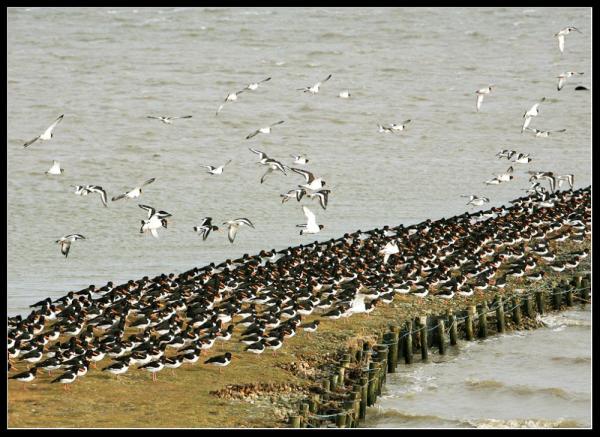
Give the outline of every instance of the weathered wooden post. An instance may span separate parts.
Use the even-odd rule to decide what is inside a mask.
[[[330,391],[330,380],[328,379],[324,379],[322,382],[322,386],[324,390],[329,391]]]
[[[473,326],[474,316],[476,312],[476,307],[474,306],[469,306],[468,309],[467,313],[467,317],[465,320],[465,330],[466,340],[470,341],[474,340],[474,331]]]
[[[561,306],[563,289],[561,285],[557,285],[557,286],[553,288],[553,304],[555,311],[559,311]]]
[[[503,302],[502,297],[498,296],[497,299],[496,317],[497,321],[497,329],[498,333],[504,333],[505,331],[505,317],[504,306]]]
[[[375,403],[375,388],[377,376],[376,373],[378,363],[372,360],[369,364],[369,377],[368,381],[367,400],[367,405],[370,406]]]
[[[368,386],[370,377],[370,373],[366,376],[361,376],[360,380],[361,386],[360,408],[359,411],[359,419],[363,420],[366,418],[366,414],[368,394]]]
[[[545,313],[545,305],[543,292],[540,290],[535,292],[537,310],[540,315],[544,315]]]
[[[427,328],[427,324],[426,320],[427,320],[425,316],[419,318],[419,322],[418,329],[420,334],[421,352],[422,361],[427,363],[428,359],[428,351]]]
[[[289,423],[291,428],[300,428],[300,418],[302,418],[298,415],[294,415],[289,417]]]
[[[334,375],[330,375],[330,386],[332,391],[336,389],[338,386],[338,375],[336,374],[332,374]]]
[[[589,301],[590,284],[590,280],[586,277],[582,279],[581,284],[581,297],[583,305],[590,302]]]
[[[448,314],[449,321],[450,325],[450,344],[454,346],[455,345],[457,344],[458,335],[457,326],[457,322],[456,317],[451,310]]]
[[[487,303],[485,300],[482,305],[480,307],[478,311],[479,315],[479,337],[482,338],[487,338],[487,312],[488,308]]]
[[[524,298],[525,314],[529,319],[535,318],[535,311],[534,311],[532,299],[530,294],[527,294]]]
[[[396,326],[390,326],[390,332],[388,335],[388,373],[395,373],[397,365],[398,353],[398,344],[399,332]]]
[[[512,300],[513,310],[513,320],[516,325],[517,328],[521,325],[522,321],[520,302],[517,305],[517,298],[513,296]]]
[[[346,414],[342,412],[344,411],[339,410],[337,413],[336,420],[336,426],[339,428],[345,428],[346,426]]]
[[[444,320],[440,317],[438,317],[437,320],[437,326],[438,340],[439,352],[442,356],[446,353],[445,328]]]
[[[338,386],[340,387],[344,387],[345,383],[345,368],[344,366],[340,366],[338,369]]]
[[[571,282],[567,280],[564,281],[564,285],[563,286],[566,291],[566,305],[569,307],[573,306],[573,296],[572,289],[574,288],[575,280],[574,278]]]
[[[412,364],[413,360],[413,356],[412,335],[412,320],[406,321],[406,331],[404,339],[404,344],[405,364]]]

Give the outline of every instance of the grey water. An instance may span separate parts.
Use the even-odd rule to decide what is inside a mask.
[[[29,305],[49,296],[58,297],[72,290],[189,269],[267,250],[341,237],[344,233],[458,215],[468,208],[462,195],[483,195],[492,199],[487,207],[505,205],[529,186],[527,169],[575,175],[575,188],[591,184],[591,91],[574,91],[577,84],[591,88],[591,8],[37,8],[7,8],[7,314],[27,313]],[[248,147],[254,147],[293,167],[291,154],[307,154],[310,163],[304,167],[326,181],[331,193],[326,211],[314,200],[281,202],[280,195],[304,182],[300,175],[275,173],[259,183],[264,170]],[[242,228],[232,245],[223,232],[213,232],[205,242],[191,229],[209,215],[217,225],[240,216],[250,218],[256,229]],[[98,195],[76,196],[71,185],[100,184],[112,198],[152,177],[156,178],[139,199],[111,202],[104,208]],[[489,187],[484,181],[506,170],[511,164],[494,156],[502,148],[531,154],[531,164],[515,164],[514,181]],[[149,205],[173,215],[158,239],[138,231],[146,214],[137,204]],[[523,113],[543,97],[547,97],[530,126],[547,130],[567,129],[543,139],[521,131]],[[325,227],[317,236],[300,236],[296,225],[304,222],[301,205],[308,205]],[[49,141],[39,141],[24,149],[22,143],[42,133],[59,114],[66,114]],[[72,232],[83,234],[87,240],[74,242],[66,259],[54,241]],[[270,76],[256,91],[246,91],[214,115],[227,94]],[[378,133],[377,124],[397,123],[412,120],[400,134]],[[247,133],[282,119],[286,121],[267,134],[245,140]],[[568,25],[581,30],[567,35],[562,56],[554,34]],[[477,113],[475,89],[496,85]],[[557,75],[567,71],[583,72],[557,91]],[[297,91],[333,74],[316,95]],[[202,165],[220,165],[232,159],[221,176],[210,175]],[[147,115],[192,116],[167,125]],[[58,177],[44,174],[57,159],[65,172]],[[349,100],[337,97],[345,88],[351,92]]]
[[[387,384],[375,407],[369,409],[364,427],[410,428],[588,428],[592,426],[591,381],[591,312],[589,307],[542,317],[547,327],[532,331],[522,331],[473,342],[461,342],[445,356],[433,355],[430,363],[399,364],[397,373],[388,375]]]

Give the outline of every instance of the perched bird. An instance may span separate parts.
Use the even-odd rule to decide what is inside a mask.
[[[300,235],[309,234],[315,234],[319,232],[324,228],[324,225],[317,225],[316,221],[316,217],[313,212],[309,210],[306,206],[302,206],[303,211],[306,218],[307,222],[306,224],[297,225],[297,227],[301,227]]]
[[[260,133],[267,134],[271,133],[271,128],[277,125],[284,123],[284,120],[281,120],[277,122],[265,127],[263,127],[246,136],[246,140],[252,138]]]
[[[33,368],[27,371],[10,376],[8,379],[12,379],[17,380],[23,382],[29,382],[33,381],[36,377],[37,369],[37,367],[33,367]],[[25,390],[25,385],[23,387]]]
[[[559,49],[562,55],[564,48],[565,36],[574,31],[581,33],[583,33],[576,28],[571,26],[563,29],[558,32],[554,35],[558,39]]]
[[[57,378],[51,381],[51,383],[62,383],[64,387],[65,391],[67,391],[68,385],[72,383],[76,380],[77,376],[77,372],[73,371],[68,371],[63,374]]]
[[[318,82],[312,86],[298,89],[296,90],[301,90],[304,92],[308,92],[312,94],[315,94],[319,92],[319,87],[320,89],[321,84],[329,80],[332,76],[332,74],[329,74],[325,79],[319,82]]]
[[[223,170],[225,166],[229,164],[232,160],[230,159],[224,164],[218,167],[216,167],[209,165],[202,165],[202,167],[204,167],[208,169],[208,173],[212,175],[219,175],[223,173]]]
[[[234,220],[229,221],[222,223],[228,225],[228,238],[231,243],[233,243],[236,235],[240,226],[243,225],[248,226],[254,228],[254,226],[251,221],[246,218],[239,218]]]
[[[142,187],[152,183],[156,180],[155,178],[151,178],[151,179],[145,181],[140,187],[136,187],[133,189],[120,195],[113,197],[112,200],[113,201],[119,200],[123,198],[133,199],[137,198],[141,195],[142,191]]]
[[[64,236],[60,239],[55,241],[60,245],[61,251],[61,252],[65,257],[65,259],[68,255],[70,249],[71,243],[79,239],[84,239],[86,238],[82,235],[78,234],[72,234]]]
[[[538,114],[539,116],[539,107],[541,103],[545,101],[545,97],[544,97],[539,101],[541,102],[536,103],[523,115],[524,121],[522,128],[521,133],[528,127],[530,123],[532,118],[537,116]]]
[[[232,359],[232,355],[230,352],[226,352],[224,355],[220,355],[212,357],[203,362],[205,363],[203,364],[207,364],[220,367],[219,371],[221,374],[222,368],[228,365],[229,365]]]
[[[231,101],[235,101],[238,99],[238,95],[245,91],[246,90],[240,90],[240,91],[229,93],[226,97],[224,101],[219,107],[216,112],[216,115],[220,114],[219,113],[223,108],[226,103]]]
[[[535,128],[525,128],[528,130],[532,131],[536,137],[548,137],[553,133],[559,133],[567,131],[565,130],[567,129],[563,129],[552,131],[545,131],[539,130]]]
[[[340,98],[342,98],[347,99],[351,97],[350,91],[346,89],[346,90],[341,91],[338,96]]]
[[[384,258],[383,263],[386,264],[389,258],[392,254],[396,254],[399,253],[399,248],[396,241],[389,241],[383,249],[379,251],[379,255],[384,255]]]
[[[53,160],[53,164],[49,170],[44,173],[46,174],[55,175],[59,175],[63,173],[64,171],[64,169],[60,168],[60,165],[59,161]]]
[[[259,87],[259,84],[266,82],[271,80],[271,76],[267,78],[262,80],[258,82],[252,83],[249,84],[245,89],[254,91],[255,90]]]
[[[25,143],[24,142],[24,147],[28,147],[29,146],[38,140],[46,141],[51,139],[52,137],[53,139],[53,131],[57,125],[63,119],[64,115],[65,114],[62,114],[40,135],[31,140],[30,140]]]
[[[475,92],[477,95],[476,103],[476,107],[477,113],[480,109],[483,101],[484,96],[491,93],[492,89],[495,86],[491,85],[490,86],[480,89],[479,89]]]
[[[581,72],[582,73],[570,71],[569,72],[563,73],[558,76],[558,81],[557,90],[560,91],[563,87],[567,79],[573,76],[574,75],[582,75],[585,73]]]
[[[147,118],[153,119],[157,119],[166,124],[172,124],[172,120],[179,119],[187,119],[192,118],[191,114],[186,116],[173,117],[167,116],[147,116]]]
[[[195,226],[193,227],[194,231],[202,234],[203,240],[203,241],[206,240],[211,231],[217,231],[220,229],[216,226],[212,225],[212,218],[210,217],[205,217],[202,222],[199,226]]]

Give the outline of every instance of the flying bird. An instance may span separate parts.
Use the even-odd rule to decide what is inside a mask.
[[[554,35],[558,39],[559,49],[562,55],[564,48],[565,36],[574,31],[581,33],[583,33],[576,28],[571,26],[572,27],[567,27],[561,30]]]
[[[290,190],[285,194],[281,194],[280,197],[282,197],[282,204],[290,199],[295,198],[299,202],[306,193],[306,190],[301,188],[297,188],[299,189]]]
[[[301,169],[295,168],[291,168],[292,171],[303,176],[305,178],[306,184],[300,186],[301,188],[305,188],[314,191],[320,190],[324,187],[326,183],[320,178],[315,178],[312,172]]]
[[[198,226],[194,226],[193,229],[194,231],[202,234],[203,240],[203,241],[206,240],[211,231],[217,231],[220,229],[216,226],[212,225],[212,218],[210,217],[205,217],[202,221],[202,223]]]
[[[243,225],[248,226],[254,228],[254,226],[251,221],[246,218],[239,218],[234,220],[229,221],[222,223],[228,225],[228,238],[231,243],[233,243],[236,235],[240,226]]]
[[[53,132],[58,123],[63,120],[64,114],[62,114],[40,135],[24,143],[24,147],[28,147],[29,146],[38,140],[46,141],[51,139],[52,137],[53,139]]]
[[[317,190],[319,191],[315,191],[312,193],[306,193],[307,197],[311,199],[317,197],[319,201],[319,203],[323,209],[326,209],[328,201],[328,196],[330,192],[330,190]]]
[[[60,239],[55,241],[60,245],[61,252],[65,257],[66,258],[67,257],[70,250],[71,243],[77,240],[86,238],[82,235],[78,234],[71,234],[69,235],[64,236]]]
[[[179,119],[187,119],[192,118],[191,114],[186,116],[171,117],[169,116],[147,116],[147,118],[153,119],[157,119],[166,124],[172,124],[172,120]]]
[[[380,133],[391,133],[398,132],[402,131],[406,129],[406,125],[411,122],[411,119],[408,119],[401,122],[400,124],[392,123],[388,126],[383,125],[379,124],[377,125]]]
[[[308,92],[312,94],[315,94],[319,92],[319,87],[320,89],[321,84],[329,80],[332,76],[332,74],[329,74],[325,79],[317,83],[310,87],[301,88],[296,90],[301,90],[304,92]]]
[[[113,201],[119,200],[123,198],[133,199],[137,198],[141,195],[142,191],[142,187],[143,187],[154,182],[156,178],[152,178],[150,179],[145,181],[140,187],[136,187],[133,189],[120,195],[113,197],[112,200]]]
[[[306,206],[302,206],[303,211],[306,218],[307,222],[306,224],[297,225],[297,227],[301,227],[300,235],[309,234],[315,234],[319,232],[324,228],[324,225],[317,225],[316,221],[316,217],[314,213]]]
[[[524,121],[522,128],[521,133],[528,127],[530,123],[532,118],[537,116],[538,114],[539,116],[539,105],[546,100],[544,96],[540,101],[540,102],[536,103],[523,115]]]
[[[469,197],[469,202],[465,205],[481,206],[485,203],[489,203],[490,199],[486,197],[479,197],[475,195],[461,195],[461,197]]]
[[[261,81],[249,84],[245,89],[254,91],[255,90],[259,87],[259,84],[266,82],[271,80],[271,77],[269,77]]]
[[[534,128],[525,128],[528,130],[532,131],[536,137],[549,137],[551,134],[565,132],[566,130],[567,129],[563,129],[551,131],[545,131]]]
[[[219,113],[223,108],[226,103],[232,101],[237,101],[238,97],[238,95],[245,91],[246,90],[241,90],[236,92],[230,93],[228,94],[223,102],[219,107],[216,112],[216,115],[220,114]]]
[[[63,173],[64,171],[64,169],[60,168],[60,165],[59,161],[53,160],[53,164],[49,170],[44,173],[46,174],[55,175],[59,175]]]
[[[338,97],[342,98],[347,99],[351,97],[349,90],[344,90],[339,93]]]
[[[305,155],[289,155],[294,159],[293,163],[296,164],[300,165],[304,165],[308,164],[309,161]]]
[[[575,75],[583,75],[584,73],[569,71],[570,72],[563,73],[558,76],[558,81],[557,90],[559,91],[563,88],[565,83],[567,79]]]
[[[263,127],[246,136],[246,140],[252,138],[260,133],[267,134],[271,133],[271,128],[277,125],[284,123],[284,121],[282,120],[275,123],[265,127]]]
[[[491,85],[490,86],[480,89],[476,91],[477,97],[476,103],[476,107],[477,113],[480,109],[483,101],[484,96],[491,93],[492,89],[495,86]]]
[[[225,166],[229,164],[232,160],[230,159],[224,164],[218,167],[210,166],[212,165],[202,165],[202,167],[204,167],[208,169],[208,171],[206,171],[212,175],[219,175],[223,173],[223,170]]]
[[[77,185],[75,186],[71,186],[75,188],[74,194],[82,196],[86,196],[91,193],[96,193],[100,194],[103,205],[107,208],[107,195],[105,190],[101,186],[93,185],[89,185],[81,186]]]

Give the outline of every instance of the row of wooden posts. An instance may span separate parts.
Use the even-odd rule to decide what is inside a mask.
[[[584,303],[589,302],[591,275],[576,274],[571,280],[565,279],[550,292],[541,290],[504,300],[497,295],[490,306],[486,300],[478,306],[471,306],[465,311],[454,314],[450,312],[443,315],[418,317],[414,320],[407,320],[403,326],[391,325],[388,331],[381,331],[376,344],[359,341],[359,347],[352,347],[343,355],[340,366],[329,377],[321,381],[321,389],[300,404],[299,413],[289,417],[288,426],[295,428],[311,428],[322,427],[355,428],[366,416],[367,407],[374,405],[386,381],[386,373],[395,373],[398,362],[402,360],[407,364],[413,363],[413,355],[420,353],[422,362],[429,361],[429,349],[436,346],[440,354],[446,354],[448,345],[455,346],[460,336],[468,341],[486,337],[495,333],[505,333],[508,317],[513,328],[518,329],[522,324],[524,317],[534,319],[537,313],[543,315],[551,308],[557,311],[574,305],[576,298]]]

